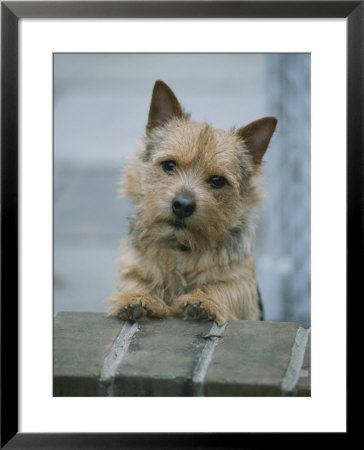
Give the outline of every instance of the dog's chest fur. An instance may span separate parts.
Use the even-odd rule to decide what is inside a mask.
[[[154,293],[161,298],[166,304],[171,305],[174,299],[184,294],[191,292],[198,286],[205,284],[214,278],[213,268],[205,270],[200,270],[201,261],[197,258],[184,254],[184,252],[172,251],[159,256],[158,259],[154,259],[158,267],[158,276],[154,278],[153,289]]]
[[[156,247],[152,247],[142,253],[138,258],[138,264],[142,265],[144,274],[150,281],[150,288],[152,292],[164,301],[167,305],[172,305],[175,299],[184,294],[191,292],[198,287],[217,282],[230,276],[237,270],[241,262],[241,255],[229,255],[222,252],[211,254],[207,252],[199,254],[175,250],[168,251]],[[228,258],[230,263],[226,264]]]
[[[179,264],[172,270],[167,271],[164,278],[163,283],[156,287],[156,294],[160,296],[166,304],[170,305],[173,303],[173,299],[190,292],[195,288],[196,284],[195,279],[197,278],[193,274],[185,272],[185,261],[181,260]]]

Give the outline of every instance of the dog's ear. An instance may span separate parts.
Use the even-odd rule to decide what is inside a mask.
[[[155,126],[162,126],[174,117],[182,117],[183,114],[181,106],[173,92],[163,81],[157,80],[154,86],[146,129],[148,134]]]
[[[274,117],[264,117],[264,118],[257,120],[238,130],[237,133],[240,138],[242,138],[248,149],[253,159],[254,163],[260,164],[277,124],[277,119]]]

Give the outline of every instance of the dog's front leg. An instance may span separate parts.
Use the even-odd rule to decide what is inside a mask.
[[[169,313],[169,308],[164,302],[151,292],[147,283],[129,270],[121,274],[117,291],[108,299],[109,305],[108,316],[118,316],[121,320],[138,321],[151,317],[161,318]]]
[[[188,320],[215,320],[218,325],[222,325],[231,320],[260,320],[260,313],[258,303],[257,292],[255,282],[251,280],[244,282],[244,280],[240,280],[236,282],[219,283],[202,286],[178,298],[172,308],[173,314]]]

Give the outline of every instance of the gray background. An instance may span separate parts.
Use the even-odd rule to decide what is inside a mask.
[[[211,123],[218,128],[240,127],[263,116],[274,115],[278,118],[278,126],[265,157],[266,189],[269,195],[262,207],[257,229],[256,258],[257,276],[268,320],[294,320],[308,326],[310,322],[310,55],[306,54],[54,54],[54,313],[61,311],[103,311],[107,308],[104,299],[113,292],[117,277],[118,242],[128,229],[128,218],[132,213],[130,201],[116,198],[116,186],[129,155],[133,153],[137,141],[144,133],[153,85],[156,79],[161,79],[170,85],[187,112],[192,113],[192,119]]]

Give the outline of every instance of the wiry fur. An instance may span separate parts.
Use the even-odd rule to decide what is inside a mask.
[[[172,91],[163,82],[157,81],[154,89],[146,134],[124,178],[125,193],[132,197],[135,208],[135,214],[130,223],[130,234],[121,241],[120,272],[117,290],[109,300],[110,304],[109,315],[118,315],[125,320],[141,320],[147,316],[162,317],[166,315],[175,315],[190,319],[215,319],[218,325],[234,319],[260,320],[260,314],[252,249],[254,237],[254,227],[251,216],[258,206],[262,197],[261,189],[262,175],[260,162],[276,124],[276,118],[261,119],[239,130],[218,130],[206,123],[196,123],[184,114]],[[185,227],[173,226],[174,219],[171,204],[175,196],[187,194],[195,199],[196,211],[184,221]],[[212,188],[208,181],[210,176],[224,176],[228,184],[219,189]],[[172,173],[166,173],[160,164],[173,159],[177,164]]]

